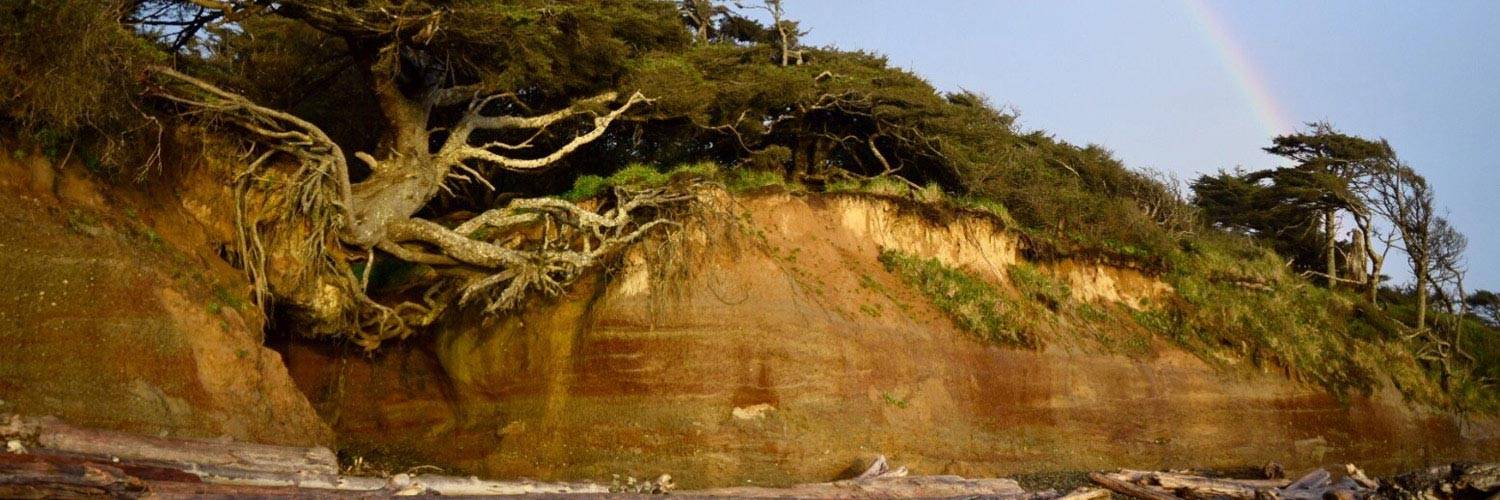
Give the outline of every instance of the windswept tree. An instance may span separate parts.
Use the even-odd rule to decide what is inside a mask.
[[[287,198],[306,222],[298,260],[310,263],[301,279],[276,281],[264,269],[275,250],[266,248],[254,209],[242,204],[240,257],[261,292],[288,304],[316,332],[349,333],[369,347],[429,324],[452,304],[478,303],[488,312],[508,311],[534,295],[555,295],[576,278],[665,221],[649,214],[684,197],[661,190],[621,191],[597,213],[557,198],[517,199],[496,207],[464,194],[507,188],[493,184],[504,174],[544,172],[603,136],[621,118],[650,106],[650,96],[617,86],[630,61],[648,49],[679,45],[685,37],[670,6],[651,0],[547,2],[277,0],[193,0],[179,4],[194,19],[241,19],[235,26],[216,26],[230,48],[245,38],[315,36],[351,74],[345,102],[370,102],[378,122],[361,125],[379,138],[366,148],[350,149],[308,118],[255,101],[193,69],[235,60],[227,56],[179,67],[151,66],[151,95],[162,104],[247,144],[248,162],[238,176],[242,193],[258,188],[257,180],[278,177],[290,185],[266,196]],[[382,258],[432,266],[441,277],[415,296],[379,301],[366,294],[370,271]],[[348,120],[336,110],[326,121]]]
[[[709,43],[714,38],[713,33],[716,20],[729,14],[729,9],[715,0],[680,0],[678,8],[684,23],[693,31],[695,42],[702,44]]]
[[[1372,227],[1364,196],[1370,177],[1388,168],[1395,158],[1394,151],[1385,140],[1376,141],[1344,134],[1325,122],[1309,123],[1309,131],[1276,137],[1266,151],[1298,162],[1292,169],[1275,176],[1277,186],[1286,188],[1284,192],[1298,199],[1311,202],[1305,205],[1321,214],[1324,267],[1324,276],[1331,286],[1339,281],[1338,249],[1339,219],[1341,213],[1348,214],[1354,219],[1361,236],[1350,243],[1361,245],[1361,254],[1372,255],[1365,247]]]
[[[1480,318],[1486,323],[1495,327],[1500,327],[1500,295],[1490,290],[1478,290],[1465,298],[1465,303],[1469,308],[1471,312]]]
[[[780,53],[780,65],[802,64],[804,52],[798,49],[801,37],[807,35],[806,31],[801,30],[799,23],[786,17],[784,6],[784,0],[761,0],[760,4],[751,4],[736,2],[736,7],[743,9],[757,9],[765,11],[770,17],[772,22],[771,28],[777,37],[772,41]]]
[[[1399,164],[1394,168],[1375,177],[1372,186],[1376,196],[1375,210],[1385,217],[1400,237],[1397,248],[1406,253],[1414,279],[1417,313],[1415,328],[1425,329],[1430,287],[1432,283],[1434,254],[1437,246],[1437,235],[1434,229],[1438,218],[1435,214],[1433,193],[1426,179],[1404,164]]]
[[[1311,123],[1309,131],[1276,137],[1266,151],[1296,161],[1289,167],[1251,172],[1235,171],[1203,176],[1192,183],[1196,201],[1207,221],[1219,227],[1250,234],[1266,241],[1305,274],[1319,276],[1331,286],[1341,283],[1364,285],[1373,298],[1378,285],[1384,253],[1376,251],[1374,241],[1386,239],[1371,212],[1373,178],[1391,170],[1396,154],[1385,140],[1371,140],[1342,133],[1326,123]],[[1346,241],[1340,242],[1339,221],[1347,215],[1356,225]]]

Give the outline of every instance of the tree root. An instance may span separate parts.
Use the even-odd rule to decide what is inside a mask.
[[[359,297],[362,306],[358,343],[372,349],[386,339],[403,338],[430,324],[451,304],[481,306],[486,314],[502,314],[517,309],[531,299],[556,297],[580,277],[599,268],[654,230],[679,224],[660,215],[669,207],[694,200],[698,185],[636,190],[616,187],[610,208],[596,212],[558,198],[516,199],[503,208],[489,210],[452,228],[419,217],[393,223],[378,248],[395,259],[434,266],[443,278],[426,289],[422,304],[407,302],[389,307],[367,297]]]

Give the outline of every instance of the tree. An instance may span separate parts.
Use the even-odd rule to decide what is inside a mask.
[[[1500,327],[1500,294],[1487,290],[1477,290],[1465,298],[1464,302],[1475,314],[1492,327]]]
[[[1432,232],[1432,247],[1430,253],[1432,274],[1431,281],[1434,295],[1438,302],[1448,314],[1447,318],[1451,320],[1448,328],[1451,332],[1451,346],[1452,352],[1461,356],[1468,356],[1461,348],[1465,324],[1464,320],[1468,315],[1468,306],[1464,299],[1467,295],[1464,280],[1467,271],[1464,254],[1467,249],[1467,237],[1461,233],[1444,217],[1436,217],[1434,221]],[[1446,358],[1450,356],[1447,352],[1441,354]]]
[[[790,65],[794,61],[799,65],[803,63],[803,51],[797,49],[800,37],[808,33],[801,30],[797,22],[786,18],[782,0],[762,0],[762,4],[746,6],[746,4],[736,2],[736,6],[741,9],[750,8],[764,10],[772,18],[772,26],[777,36],[776,45],[780,52],[780,65],[784,67]]]
[[[1400,237],[1399,249],[1406,252],[1415,283],[1417,315],[1415,327],[1420,330],[1425,328],[1428,303],[1428,290],[1432,280],[1432,269],[1436,246],[1434,231],[1435,219],[1433,204],[1433,193],[1425,179],[1408,166],[1398,163],[1394,168],[1380,172],[1372,178],[1371,187],[1376,195],[1374,209],[1390,223]]]
[[[680,0],[678,8],[684,22],[694,33],[694,38],[697,43],[704,44],[709,43],[713,38],[714,19],[729,13],[727,8],[719,4],[714,0]]]
[[[287,21],[331,36],[360,78],[380,118],[380,139],[372,149],[347,151],[317,124],[287,111],[266,106],[205,79],[164,65],[150,68],[155,83],[150,94],[184,115],[251,141],[254,160],[240,174],[241,180],[265,176],[278,157],[294,160],[298,166],[291,177],[297,209],[313,226],[300,258],[325,264],[312,266],[314,277],[278,287],[263,268],[267,257],[253,220],[241,220],[241,255],[263,299],[272,294],[292,304],[317,332],[355,332],[359,341],[371,347],[431,323],[449,304],[479,303],[490,313],[510,310],[534,295],[555,295],[581,275],[666,221],[648,214],[686,197],[663,190],[616,190],[613,204],[596,213],[557,198],[516,199],[498,208],[440,201],[441,195],[479,187],[493,191],[498,174],[542,172],[605,135],[618,120],[653,101],[639,92],[610,88],[634,53],[678,43],[682,36],[671,12],[653,1],[480,3],[286,0],[273,2],[193,0],[187,8],[214,10],[224,17],[250,12]],[[366,294],[370,271],[383,258],[436,267],[441,277],[416,299],[381,302]],[[479,213],[452,227],[437,222],[453,210],[472,208]],[[249,19],[238,26],[249,29],[269,27]]]
[[[1209,222],[1220,228],[1247,234],[1266,242],[1278,253],[1289,258],[1291,266],[1306,273],[1317,273],[1316,269],[1326,269],[1326,249],[1333,236],[1325,228],[1323,214],[1334,207],[1345,207],[1349,196],[1342,181],[1326,173],[1293,168],[1283,168],[1253,172],[1235,171],[1202,176],[1193,182],[1194,201]]]
[[[1324,276],[1331,287],[1339,281],[1338,246],[1337,240],[1339,212],[1352,214],[1362,234],[1369,234],[1371,228],[1361,191],[1366,178],[1383,169],[1394,159],[1394,152],[1385,140],[1373,141],[1341,133],[1326,122],[1309,123],[1310,131],[1276,137],[1266,151],[1298,162],[1295,168],[1303,187],[1313,191],[1296,194],[1301,197],[1319,199],[1318,208],[1323,220]],[[1368,243],[1368,239],[1363,239],[1360,244]],[[1374,252],[1364,251],[1367,256]]]
[[[127,0],[107,8],[100,0],[25,1],[0,7],[1,18],[0,49],[47,44],[58,27],[47,24],[53,6],[77,7],[110,37],[106,49],[141,48],[142,58],[121,58],[118,67],[60,66],[28,56],[23,72],[107,82],[93,87],[120,99],[110,110],[150,117],[175,141],[201,132],[217,157],[243,159],[216,165],[233,187],[237,236],[225,258],[248,272],[261,303],[309,335],[348,335],[370,346],[417,331],[464,303],[499,312],[558,290],[653,228],[669,227],[686,185],[657,190],[623,189],[578,206],[553,198],[582,175],[608,175],[634,163],[659,166],[710,160],[728,168],[778,170],[809,187],[883,180],[997,201],[988,208],[1051,236],[1058,244],[1164,263],[1175,243],[1163,226],[1181,226],[1170,190],[1127,168],[1102,147],[1076,147],[1040,131],[1020,133],[1014,111],[998,109],[970,91],[946,94],[875,54],[800,47],[796,23],[784,17],[780,2],[763,4],[775,24],[769,27],[734,10],[701,9],[723,4],[628,0]],[[20,99],[0,95],[7,125],[19,120],[46,89],[30,84]],[[388,286],[384,277],[409,267],[413,283]],[[107,126],[118,142],[131,143],[117,127]]]

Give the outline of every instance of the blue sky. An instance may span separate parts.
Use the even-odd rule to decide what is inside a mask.
[[[805,43],[868,50],[888,56],[893,64],[918,72],[945,91],[966,87],[1019,110],[1023,128],[1046,130],[1071,143],[1100,143],[1135,168],[1152,167],[1189,177],[1226,167],[1266,168],[1282,164],[1259,150],[1270,142],[1265,119],[1186,0],[1159,1],[841,0],[787,0],[787,13],[811,30]],[[1439,203],[1451,211],[1450,218],[1469,238],[1469,288],[1500,289],[1500,226],[1492,222],[1500,208],[1500,1],[1444,2],[1329,1],[1309,2],[1271,1],[1242,2],[1204,1],[1226,27],[1268,92],[1293,123],[1326,119],[1348,133],[1389,139],[1402,156],[1435,184]]]

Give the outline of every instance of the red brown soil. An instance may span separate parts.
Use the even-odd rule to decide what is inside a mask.
[[[1275,459],[1293,470],[1342,461],[1357,461],[1377,474],[1457,458],[1496,459],[1494,424],[1471,424],[1410,408],[1391,390],[1343,404],[1321,390],[1270,373],[1219,370],[1156,339],[1148,356],[1126,357],[1057,337],[1041,352],[1005,348],[973,339],[876,261],[883,246],[932,257],[1000,282],[1016,258],[1015,242],[985,218],[933,221],[887,202],[849,197],[771,195],[737,200],[748,221],[736,250],[718,238],[692,255],[688,279],[673,284],[652,283],[640,251],[607,280],[578,286],[570,296],[518,318],[491,322],[457,321],[425,341],[368,359],[338,355],[328,348],[296,343],[285,347],[294,376],[332,423],[350,451],[502,477],[609,480],[613,474],[647,477],[670,472],[686,488],[751,484],[784,484],[827,480],[878,453],[921,473],[989,477],[1037,471],[1258,465]],[[1069,279],[1078,296],[1120,308],[1170,289],[1139,272],[1065,262],[1051,270]]]
[[[193,221],[178,199],[215,199],[216,193],[182,193],[171,186],[107,188],[76,164],[60,169],[36,154],[13,157],[0,158],[0,412],[53,415],[74,424],[158,435],[231,438],[278,444],[319,444],[332,442],[332,433],[293,385],[278,354],[262,345],[260,313],[246,300],[246,284],[240,274],[213,254],[213,237]]]

